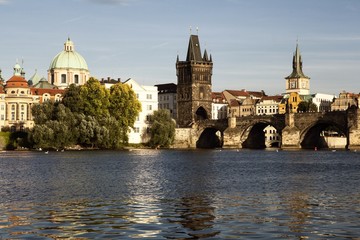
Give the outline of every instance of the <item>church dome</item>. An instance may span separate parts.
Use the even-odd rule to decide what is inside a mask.
[[[14,87],[27,88],[28,86],[28,82],[21,76],[20,76],[15,75],[11,77],[6,83],[6,87]]]
[[[10,79],[6,81],[6,87],[22,88],[26,88],[28,87],[28,83],[24,77],[20,74],[23,72],[23,69],[17,62],[14,67],[14,74]]]
[[[49,69],[49,70],[54,69],[70,69],[68,68],[74,69],[78,69],[87,70],[88,72],[88,67],[86,62],[84,58],[78,53],[74,50],[74,45],[72,41],[68,38],[64,45],[64,50],[56,55],[50,64]]]

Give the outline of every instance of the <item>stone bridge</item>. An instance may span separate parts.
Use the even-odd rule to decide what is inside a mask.
[[[221,147],[228,148],[265,148],[265,139],[264,128],[269,125],[273,126],[277,131],[281,137],[281,148],[285,149],[294,148],[292,149],[309,148],[327,148],[326,143],[320,133],[325,130],[330,130],[335,131],[346,139],[346,144],[345,148],[352,149],[360,149],[360,109],[353,108],[346,111],[303,113],[297,113],[270,115],[252,116],[234,118],[230,118],[226,120],[204,120],[196,122],[190,129],[177,129],[177,134],[182,133],[181,138],[183,145],[188,147],[209,148]],[[175,143],[175,148],[177,144],[180,137],[176,136]]]

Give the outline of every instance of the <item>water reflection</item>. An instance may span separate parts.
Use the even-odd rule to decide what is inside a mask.
[[[188,235],[194,238],[198,238],[213,237],[217,235],[220,231],[214,229],[214,223],[215,215],[214,210],[215,208],[211,206],[211,202],[209,200],[199,196],[200,197],[190,197],[182,198],[180,207],[175,209],[175,211],[180,217],[180,221],[179,221],[186,231]]]
[[[358,225],[360,218],[360,180],[358,176],[360,169],[360,157],[348,152],[339,153],[335,156],[330,153],[314,152],[224,151],[149,151],[118,152],[66,153],[49,154],[27,153],[25,157],[18,157],[14,153],[5,158],[0,156],[0,239],[57,239],[61,238],[88,239],[120,239],[124,238],[185,239],[209,238],[214,239],[247,239],[251,238],[270,239],[315,239],[342,238],[355,239],[359,236]]]

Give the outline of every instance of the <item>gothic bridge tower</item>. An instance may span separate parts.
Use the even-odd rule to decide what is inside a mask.
[[[203,56],[201,52],[199,39],[197,35],[191,35],[190,37],[186,61],[179,61],[179,56],[177,56],[176,68],[177,80],[177,123],[179,127],[190,127],[196,121],[211,118],[211,107],[212,99],[211,95],[212,91],[212,80],[211,82],[213,64],[211,54],[209,58],[207,52],[205,49]]]

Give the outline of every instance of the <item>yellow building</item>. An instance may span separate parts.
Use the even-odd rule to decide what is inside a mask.
[[[22,130],[26,128],[31,128],[34,126],[33,117],[31,111],[33,105],[39,102],[38,97],[33,95],[29,86],[22,73],[23,71],[22,67],[18,63],[14,67],[14,75],[8,80],[6,82],[2,89],[1,95],[0,108],[0,124],[1,128],[5,127],[9,127],[11,131]]]

